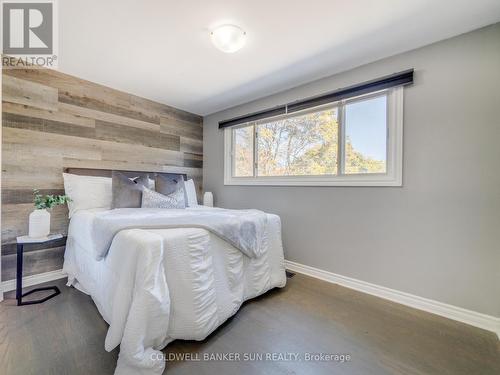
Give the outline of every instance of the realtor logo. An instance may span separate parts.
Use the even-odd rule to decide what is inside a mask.
[[[2,36],[3,48],[2,65],[6,68],[27,68],[48,67],[52,68],[56,67],[57,58],[56,49],[57,45],[56,12],[56,5],[54,0],[43,0],[31,2],[27,1],[5,0],[2,3]]]

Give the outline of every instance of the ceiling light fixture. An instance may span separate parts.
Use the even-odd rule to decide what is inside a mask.
[[[226,53],[233,53],[237,51],[243,47],[246,41],[246,32],[238,26],[229,24],[225,24],[218,27],[211,31],[211,39],[213,44],[220,50]]]

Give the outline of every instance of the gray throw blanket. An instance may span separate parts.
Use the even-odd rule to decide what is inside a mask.
[[[230,210],[215,208],[160,209],[134,208],[121,208],[98,213],[93,221],[92,234],[97,261],[103,259],[106,255],[116,234],[121,230],[134,228],[143,229],[158,229],[192,227],[204,228],[230,243],[250,258],[258,258],[266,251],[264,239],[267,221],[267,216],[264,212],[256,210]]]

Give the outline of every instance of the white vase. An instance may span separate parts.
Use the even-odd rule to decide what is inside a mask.
[[[50,213],[45,209],[35,209],[29,216],[29,237],[34,238],[39,238],[48,236],[50,232]]]
[[[204,195],[203,200],[203,204],[204,206],[213,207],[213,196],[212,192],[205,192]]]

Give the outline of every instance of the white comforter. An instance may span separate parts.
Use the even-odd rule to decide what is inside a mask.
[[[237,311],[244,301],[259,295],[272,288],[284,286],[286,281],[281,240],[281,226],[279,217],[268,214],[263,235],[263,251],[261,256],[254,258],[249,257],[229,243],[213,233],[201,228],[161,229],[127,229],[117,232],[105,259],[96,262],[92,231],[96,220],[102,213],[93,211],[78,212],[71,220],[68,236],[64,268],[69,277],[69,283],[91,295],[103,317],[110,325],[104,347],[109,351],[120,345],[120,354],[115,374],[162,374],[165,364],[157,352],[174,339],[187,339],[202,340]],[[206,214],[211,209],[200,209]]]

